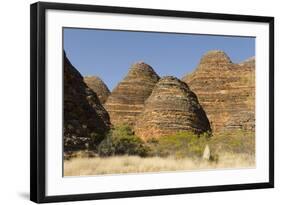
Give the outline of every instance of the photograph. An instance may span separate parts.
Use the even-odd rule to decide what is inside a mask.
[[[255,74],[256,36],[217,35],[211,34],[159,32],[73,27],[62,27],[63,83],[63,177],[104,175],[137,174],[171,172],[179,172],[236,169],[254,169],[256,165],[256,111],[255,107],[256,79]]]
[[[30,196],[31,200],[38,203],[169,195],[274,188],[274,17],[245,14],[230,14],[226,12],[210,13],[195,9],[194,11],[150,8],[79,4],[38,2],[30,6]]]

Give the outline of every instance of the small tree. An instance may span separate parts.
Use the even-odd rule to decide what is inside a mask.
[[[114,127],[114,128],[100,144],[98,148],[99,155],[101,156],[122,155],[133,155],[146,156],[148,151],[148,149],[145,145],[143,141],[141,139],[134,135],[134,133],[131,128],[127,125],[121,125]]]

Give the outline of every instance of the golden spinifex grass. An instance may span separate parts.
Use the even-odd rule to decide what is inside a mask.
[[[247,154],[227,153],[221,154],[218,162],[212,162],[200,159],[185,158],[181,158],[167,157],[168,158],[160,157],[147,157],[143,158],[138,156],[116,156],[101,158],[102,157],[86,158],[81,158],[79,157],[64,161],[64,176],[75,176],[109,174],[134,173],[154,172],[169,171],[196,170],[209,169],[232,168],[250,168],[255,166],[255,159],[254,155]]]

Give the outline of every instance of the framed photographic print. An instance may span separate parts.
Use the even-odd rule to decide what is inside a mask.
[[[39,2],[31,5],[31,153],[30,184],[31,200],[38,203],[50,202],[146,196],[266,188],[274,188],[274,17],[221,14],[150,9]]]

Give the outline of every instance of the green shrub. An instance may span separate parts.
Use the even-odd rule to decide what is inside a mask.
[[[133,155],[146,156],[148,151],[148,148],[147,148],[142,140],[136,136],[134,134],[130,127],[126,125],[119,125],[112,129],[112,130],[107,136],[100,144],[98,148],[99,155],[102,156],[123,155]]]
[[[115,151],[114,144],[112,138],[112,137],[109,133],[104,140],[99,144],[98,149],[98,154],[101,156],[109,156],[114,155]]]
[[[210,144],[212,150],[219,154],[220,153],[225,152],[238,153],[242,153],[255,154],[255,133],[251,131],[239,130],[233,130],[231,131],[225,131],[215,134],[212,138]]]
[[[116,125],[112,130],[112,134],[115,136],[133,136],[134,134],[134,133],[132,129],[129,125],[125,124],[120,124],[122,125]]]
[[[217,161],[217,157],[223,153],[240,153],[255,154],[255,133],[250,131],[240,130],[234,130],[230,131],[225,131],[215,134],[211,137],[211,133],[204,133],[200,135],[197,135],[191,132],[179,132],[173,135],[161,137],[157,138],[158,139],[153,138],[147,141],[149,148],[149,155],[154,156],[158,156],[162,157],[173,156],[177,158],[191,157],[192,158],[201,157],[207,144],[209,145],[212,155],[210,160]]]
[[[156,139],[150,140],[148,142],[150,149],[150,155],[154,155],[162,157],[173,156],[177,158],[192,157],[201,157],[205,147],[208,143],[210,134],[206,134],[198,135],[191,132],[185,132],[187,131],[183,132],[179,132],[173,135],[168,136],[164,136],[157,139],[157,143],[156,141],[155,143]]]
[[[90,139],[88,145],[88,149],[91,150],[95,151],[97,150],[97,146],[100,144],[103,139],[105,139],[105,135],[104,135],[97,133],[93,132],[91,133],[90,134]]]

